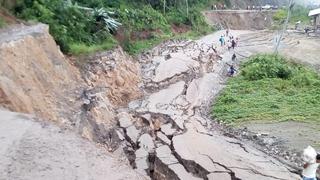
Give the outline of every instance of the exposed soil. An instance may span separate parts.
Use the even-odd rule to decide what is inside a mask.
[[[16,18],[9,13],[8,14],[7,10],[5,10],[0,7],[0,15],[1,19],[3,19],[6,23],[6,24],[10,25],[11,24],[16,24],[22,22]]]
[[[287,122],[269,123],[265,123],[253,122],[245,125],[249,131],[253,131],[262,134],[266,134],[270,136],[274,136],[279,138],[279,139],[284,145],[289,147],[289,148],[298,152],[309,145],[313,146],[315,148],[320,149],[320,124],[311,124],[300,122],[285,121]]]
[[[274,12],[275,11],[266,11],[240,10],[216,10],[212,11],[207,11],[203,12],[206,18],[208,23],[218,28],[244,30],[249,30],[247,29],[256,30],[261,30],[271,26],[272,22],[272,16]]]
[[[172,24],[171,28],[172,32],[176,34],[180,34],[185,33],[191,30],[191,26],[190,26],[183,24],[178,25],[174,24]]]

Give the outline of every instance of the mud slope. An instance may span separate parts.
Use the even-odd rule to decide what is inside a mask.
[[[17,25],[9,27],[0,32],[0,106],[18,112],[29,113],[79,132],[83,136],[94,141],[104,143],[110,143],[110,137],[114,133],[112,129],[116,125],[115,116],[115,110],[118,105],[124,105],[128,101],[138,97],[140,93],[138,87],[140,79],[138,66],[119,48],[110,52],[105,52],[92,57],[83,57],[82,72],[76,67],[63,55],[48,31],[48,26],[41,24],[31,26]]]
[[[282,6],[287,5],[287,0],[225,0],[228,1],[230,3],[231,7],[234,7],[242,9],[246,9],[248,5],[249,6],[263,6],[267,4],[275,6]]]
[[[258,11],[236,10],[223,10],[219,11],[207,11],[203,12],[209,24],[214,25],[220,27],[241,30],[250,30],[248,29],[257,30],[261,30],[271,26],[272,24],[272,16],[274,12],[272,11]]]
[[[107,152],[103,147],[99,147],[81,138],[69,131],[62,130],[56,126],[46,123],[39,123],[27,115],[0,110],[0,137],[1,141],[0,152],[0,179],[13,180],[38,180],[69,179],[87,180],[91,179],[100,180],[110,179],[114,180],[127,179],[144,179],[127,165],[126,160],[117,158],[122,154],[113,155]]]

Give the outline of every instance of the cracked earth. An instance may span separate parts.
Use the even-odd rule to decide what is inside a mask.
[[[119,126],[118,134],[122,137],[124,149],[132,166],[141,173],[146,175],[152,179],[171,179],[176,180],[207,179],[256,180],[279,179],[290,180],[299,179],[298,175],[292,173],[290,168],[259,150],[240,140],[224,136],[212,126],[212,121],[208,115],[209,108],[212,101],[224,87],[227,77],[228,64],[238,65],[238,61],[254,53],[249,51],[246,47],[247,41],[240,42],[236,52],[239,56],[237,62],[232,62],[231,57],[233,53],[219,47],[214,49],[212,42],[218,40],[223,32],[218,32],[212,35],[207,36],[197,41],[171,41],[163,44],[144,54],[139,57],[143,78],[144,98],[130,102],[128,108],[119,110],[118,118]],[[234,36],[252,33],[247,31],[233,31]]]

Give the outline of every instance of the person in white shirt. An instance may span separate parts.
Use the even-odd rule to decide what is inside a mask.
[[[316,159],[317,160],[313,163],[308,163],[304,164],[302,174],[302,180],[317,180],[316,173],[317,175],[317,170],[319,166],[320,162],[320,154],[317,154]]]

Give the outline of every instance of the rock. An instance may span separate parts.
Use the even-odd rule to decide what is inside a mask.
[[[161,130],[164,134],[168,136],[172,136],[176,131],[176,129],[173,129],[171,124],[169,123],[167,124],[165,124],[161,126]]]
[[[136,159],[145,158],[147,157],[149,153],[148,152],[148,151],[143,148],[139,148],[135,153],[136,157]]]
[[[208,180],[215,180],[219,179],[224,180],[232,180],[232,179],[229,173],[224,172],[221,172],[217,173],[211,173],[208,175],[207,176]]]
[[[179,75],[188,71],[193,68],[199,67],[200,66],[198,62],[191,59],[192,58],[187,56],[183,53],[174,53],[172,54],[171,55],[172,58],[171,58],[166,61],[161,62],[157,68],[155,72],[155,76],[153,79],[154,82],[160,82],[173,77],[177,75]]]
[[[181,95],[175,100],[174,104],[182,108],[184,108],[188,106],[189,104],[187,100],[186,101],[185,96]]]
[[[276,142],[275,139],[271,138],[263,138],[263,144],[265,144],[267,146],[271,146]]]
[[[203,76],[203,77],[198,79],[194,79],[189,85],[187,90],[186,97],[187,101],[192,104],[190,108],[199,106],[203,104],[203,103],[207,103],[211,102],[212,97],[216,95],[222,88],[222,85],[220,85],[220,79],[218,75],[213,73],[208,73]]]
[[[171,145],[171,140],[168,139],[166,135],[165,135],[161,132],[157,132],[157,138],[161,141],[167,145]]]
[[[150,95],[148,99],[144,101],[147,109],[143,110],[155,113],[161,113],[171,115],[171,114],[175,114],[175,110],[168,110],[168,106],[181,94],[183,93],[184,89],[185,82],[183,81],[181,81],[171,85],[167,88],[160,91],[151,95]]]
[[[148,121],[152,120],[151,119],[151,115],[149,114],[145,114],[140,116]]]
[[[136,167],[138,172],[142,173],[143,175],[147,175],[146,169],[147,171],[149,168],[147,160],[147,158],[139,158],[141,159],[136,159],[135,164],[136,162]]]
[[[231,143],[228,142],[228,138],[221,135],[214,135],[210,136],[206,134],[198,133],[190,122],[186,126],[188,130],[184,134],[178,135],[173,137],[172,141],[175,151],[183,161],[187,162],[185,166],[190,172],[194,172],[194,167],[200,166],[199,170],[207,172],[222,171],[229,171],[227,167],[240,167],[244,170],[234,168],[231,170],[235,172],[235,176],[240,179],[252,180],[263,179],[267,176],[272,176],[281,179],[299,179],[297,176],[291,173],[282,165],[280,163],[276,164],[277,160],[268,157],[263,153],[248,146]],[[252,168],[259,173],[253,173]]]
[[[147,175],[147,170],[149,169],[148,158],[149,153],[143,148],[138,149],[135,153],[136,157],[135,162],[137,171],[143,174],[143,175]]]
[[[159,164],[155,166],[155,171],[164,171],[165,168],[160,168],[161,166],[165,166],[166,168],[172,170],[169,172],[170,171],[161,172],[165,174],[165,176],[169,176],[172,177],[168,179],[173,179],[188,180],[199,179],[194,177],[193,178],[192,174],[188,173],[184,167],[180,164],[179,163],[177,159],[173,156],[171,151],[169,147],[166,145],[164,145],[159,147],[156,150],[156,156],[160,161],[162,164],[163,165],[159,165]],[[174,174],[171,175],[169,174],[170,172]],[[161,170],[158,170],[158,166],[159,168]]]
[[[187,172],[184,167],[180,164],[172,164],[174,165],[170,165],[169,168],[170,169],[175,173],[180,180],[201,180],[201,178],[194,177],[192,174]]]
[[[139,146],[144,149],[148,152],[149,152],[153,151],[155,147],[154,144],[152,137],[148,134],[144,134],[142,135],[141,135],[138,141],[139,142]]]
[[[139,108],[141,105],[141,101],[139,100],[133,100],[135,101],[131,101],[128,105],[128,108],[132,110]]]
[[[164,145],[159,147],[156,150],[156,156],[160,161],[166,165],[174,164],[175,163],[179,163],[177,159],[173,156],[171,151],[169,147],[170,146]]]
[[[120,127],[124,128],[128,128],[128,127],[133,125],[132,119],[130,115],[128,113],[124,112],[120,113],[118,115],[119,121],[118,119],[120,126]]]
[[[178,127],[182,130],[184,130],[184,122],[185,122],[184,118],[177,116],[173,119],[173,120]]]
[[[120,132],[120,130],[116,130],[117,135],[120,141],[121,139],[121,141],[125,140],[125,137],[123,136],[123,132]]]
[[[155,64],[159,64],[165,61],[165,56],[154,56],[152,60],[153,63]]]
[[[140,132],[141,131],[137,130],[135,126],[131,126],[127,128],[126,129],[126,133],[128,137],[132,143],[136,143]]]

